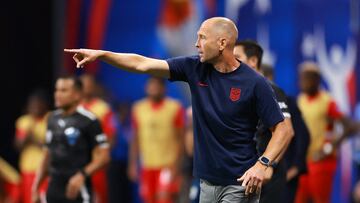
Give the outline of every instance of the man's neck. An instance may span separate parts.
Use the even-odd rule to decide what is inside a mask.
[[[240,66],[240,62],[233,56],[235,55],[227,54],[229,55],[222,54],[217,61],[213,63],[214,68],[218,71],[222,73],[227,73],[231,72],[235,70]]]
[[[67,108],[63,108],[62,110],[63,110],[62,114],[65,116],[71,115],[72,114],[76,112],[78,105],[78,103],[77,103],[73,105],[71,105],[71,106]]]
[[[87,103],[91,101],[96,97],[93,96],[84,96],[83,98],[83,102]]]

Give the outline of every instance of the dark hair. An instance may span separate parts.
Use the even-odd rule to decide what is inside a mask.
[[[244,48],[244,52],[247,57],[248,58],[252,57],[256,57],[258,59],[257,66],[259,69],[260,67],[262,62],[263,50],[262,48],[256,41],[252,40],[241,40],[243,41],[239,41],[234,45],[237,46],[241,46]]]
[[[41,102],[47,106],[49,106],[49,96],[46,90],[39,88],[40,89],[36,89],[32,92],[31,93],[28,98],[28,100],[33,99],[35,99]]]
[[[155,80],[156,81],[163,86],[165,86],[166,82],[166,80],[164,78],[155,76],[151,76],[151,78],[150,76],[148,80]]]
[[[72,80],[73,81],[73,85],[76,90],[78,91],[82,91],[83,89],[83,84],[79,77],[77,77],[73,75],[66,75],[58,77],[58,81],[60,79]]]

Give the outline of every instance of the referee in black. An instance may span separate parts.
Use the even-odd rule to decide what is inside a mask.
[[[260,203],[273,203],[282,202],[284,194],[283,193],[286,188],[286,173],[287,175],[286,166],[283,160],[274,160],[271,166],[273,169],[273,175],[271,178],[262,188],[260,199]],[[236,43],[234,50],[234,54],[238,59],[247,64],[255,70],[259,72],[261,71],[260,68],[263,54],[263,50],[260,45],[256,42],[251,40],[244,40]],[[291,120],[291,115],[288,108],[286,95],[285,95],[284,91],[271,81],[267,80],[274,92],[276,99],[285,119],[285,123],[291,131],[291,134],[294,134],[293,128]],[[259,125],[257,127],[256,137],[258,154],[261,155],[265,151],[268,144],[270,140],[272,135],[270,131],[266,128],[262,122],[259,122]]]
[[[47,192],[46,197],[48,203],[88,203],[92,202],[92,197],[90,177],[94,172],[102,167],[109,162],[109,146],[106,137],[103,133],[99,122],[94,115],[80,106],[79,103],[82,98],[82,82],[76,77],[69,76],[59,78],[56,83],[55,94],[54,94],[56,110],[50,114],[48,121],[48,125],[46,137],[46,143],[44,159],[39,169],[35,179],[32,191],[33,197],[33,202],[40,202],[38,190],[41,183],[49,174],[50,180]],[[97,156],[92,156],[95,150],[97,151]]]

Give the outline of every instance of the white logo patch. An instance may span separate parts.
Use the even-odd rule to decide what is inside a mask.
[[[50,143],[51,141],[53,136],[52,131],[48,130],[47,129],[46,136],[46,143]]]
[[[107,140],[107,136],[106,138],[105,134],[101,134],[97,135],[95,139],[96,139],[97,142],[102,143],[100,142],[105,142]]]

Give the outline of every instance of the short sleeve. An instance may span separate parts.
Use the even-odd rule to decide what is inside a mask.
[[[53,113],[50,113],[50,114],[47,119],[47,129],[45,135],[45,147],[49,147],[52,141],[53,137],[53,131],[52,131],[54,120]]]
[[[185,112],[182,106],[179,106],[179,107],[176,113],[174,120],[174,126],[178,129],[183,128],[185,124]]]
[[[195,69],[196,62],[199,61],[196,56],[191,57],[187,57],[181,56],[183,57],[180,57],[170,58],[165,61],[168,63],[170,72],[170,76],[169,81],[181,81],[188,82],[189,80],[189,76],[191,75],[191,71]]]
[[[23,116],[18,119],[17,120],[15,126],[16,129],[15,134],[17,139],[22,140],[27,136],[29,129],[30,129],[32,124],[31,119],[25,116]]]
[[[342,112],[340,111],[335,101],[333,100],[331,101],[330,102],[328,108],[328,115],[330,118],[335,120],[338,119],[342,118],[343,116]]]
[[[256,110],[257,114],[265,126],[268,128],[275,126],[278,123],[284,120],[284,118],[276,99],[273,91],[269,84],[267,83],[265,79],[261,77],[262,78],[259,78],[255,86],[254,92],[256,100]]]
[[[279,106],[282,113],[285,118],[291,118],[291,115],[289,109],[286,95],[282,89],[277,86],[273,83],[271,83],[271,87],[273,88],[275,95],[275,97],[277,101]]]
[[[110,110],[109,110],[104,117],[101,123],[102,129],[103,127],[103,132],[105,133],[108,138],[112,138],[115,135],[116,131],[116,123],[115,114]]]
[[[91,146],[93,148],[97,146],[102,147],[109,147],[107,136],[103,133],[100,123],[96,118],[96,120],[92,120],[90,124],[88,125],[87,129],[87,133],[89,137]]]

